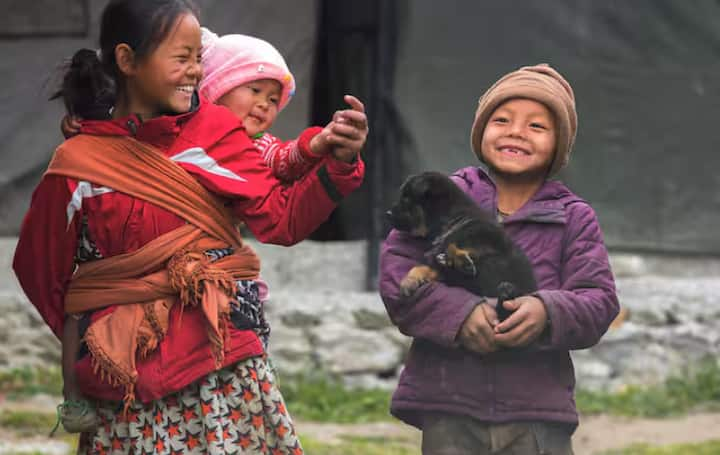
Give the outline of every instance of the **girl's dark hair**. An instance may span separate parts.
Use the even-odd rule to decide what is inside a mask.
[[[66,68],[59,89],[50,99],[62,98],[69,114],[83,118],[102,118],[107,116],[110,108],[114,105],[119,92],[123,90],[123,80],[115,59],[115,47],[123,42],[132,48],[136,59],[141,60],[151,54],[167,36],[179,17],[188,13],[198,15],[197,9],[191,0],[112,0],[104,9],[101,21],[99,51],[84,49],[77,51]]]

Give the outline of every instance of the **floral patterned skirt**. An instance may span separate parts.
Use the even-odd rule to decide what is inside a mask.
[[[121,402],[100,402],[98,411],[103,423],[94,434],[81,434],[78,454],[243,454],[302,455],[303,451],[270,368],[263,357],[253,357],[240,362],[229,368],[213,372],[179,392],[149,403],[134,403],[124,419]]]

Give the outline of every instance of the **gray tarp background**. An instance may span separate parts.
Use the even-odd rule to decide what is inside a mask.
[[[397,115],[381,125],[373,125],[372,135],[386,128],[396,138],[397,148],[381,152],[401,154],[404,166],[387,170],[382,190],[389,205],[397,178],[422,169],[452,170],[474,162],[467,139],[478,96],[502,74],[523,65],[548,61],[564,73],[576,89],[581,130],[569,167],[561,177],[578,193],[590,201],[598,213],[610,247],[675,252],[720,253],[720,240],[715,227],[720,221],[720,27],[720,3],[713,1],[638,0],[633,2],[578,0],[502,0],[477,2],[470,0],[383,0],[393,2],[397,10],[395,64],[382,68],[358,67],[351,51],[339,60],[346,68],[317,68],[349,79],[395,68],[390,106]],[[10,38],[0,32],[0,50],[6,58],[0,60],[0,140],[0,233],[15,233],[31,192],[53,148],[61,140],[58,130],[61,106],[46,102],[48,92],[42,86],[54,64],[81,46],[94,46],[93,40],[36,36],[24,39]],[[311,93],[317,19],[316,8],[325,1],[198,0],[203,12],[202,22],[220,33],[239,32],[258,35],[274,43],[286,57],[298,80],[298,94],[280,119],[274,133],[289,138],[307,124],[316,95]],[[0,28],[16,33],[35,28],[41,33],[76,33],[83,16],[82,1],[60,0],[25,1],[1,0],[10,3],[9,14],[0,20]],[[341,223],[365,226],[372,198],[356,198],[342,215]],[[96,22],[105,0],[90,1],[91,37],[97,36]],[[42,4],[64,4],[65,8],[52,10],[53,21],[48,23]],[[373,155],[377,150],[369,149],[364,154],[374,163]],[[21,20],[30,11],[38,21]],[[333,14],[342,14],[343,8],[334,3]]]
[[[570,166],[560,178],[592,203],[599,215],[609,245],[620,248],[720,253],[720,236],[716,227],[720,221],[720,26],[720,3],[708,0],[689,2],[669,0],[607,1],[579,0],[528,1],[516,0],[482,2],[453,0],[413,0],[403,16],[395,87],[398,107],[413,135],[413,147],[403,152],[409,170],[440,169],[449,171],[474,162],[469,146],[469,131],[479,95],[502,74],[523,65],[549,61],[571,81],[577,97],[580,129]]]
[[[15,234],[29,203],[31,193],[45,168],[53,150],[62,140],[59,127],[63,112],[61,103],[46,101],[54,86],[47,81],[53,76],[55,67],[81,47],[97,48],[98,24],[100,13],[108,0],[0,0],[0,5],[11,4],[4,16],[0,14],[0,29],[11,31],[14,36],[0,34],[0,53],[5,56],[0,62],[0,195],[0,234]],[[316,26],[315,0],[281,0],[270,2],[259,0],[225,1],[195,0],[200,9],[202,23],[220,34],[241,33],[257,36],[274,44],[286,59],[296,78],[297,86],[296,96],[280,116],[273,131],[278,136],[289,139],[295,136],[309,123],[312,61],[314,53]],[[58,34],[77,33],[83,21],[83,6],[89,3],[91,20],[89,38],[71,38],[59,36],[43,36],[52,33]],[[53,17],[52,21],[46,20],[49,15]]]

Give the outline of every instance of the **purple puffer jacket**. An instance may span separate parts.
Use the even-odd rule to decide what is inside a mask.
[[[391,414],[421,429],[423,411],[437,411],[461,414],[489,422],[503,422],[528,420],[561,422],[576,425],[578,420],[574,397],[575,377],[569,350],[588,348],[597,343],[619,311],[614,282],[600,228],[593,209],[561,183],[548,180],[524,206],[504,221],[505,231],[525,253],[532,263],[540,291],[536,295],[544,302],[550,321],[547,331],[531,346],[522,350],[507,350],[484,356],[459,348],[455,340],[462,324],[482,298],[460,288],[434,283],[421,287],[412,298],[402,298],[399,292],[399,282],[412,267],[421,262],[428,243],[393,230],[383,244],[380,261],[380,292],[390,317],[403,333],[414,339],[392,401]],[[456,183],[482,207],[496,214],[496,188],[482,168],[468,167],[458,171],[452,176]]]

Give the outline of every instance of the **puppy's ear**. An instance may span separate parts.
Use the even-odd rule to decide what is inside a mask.
[[[430,182],[426,181],[424,183],[423,181],[422,195],[424,199],[429,200],[436,196],[436,188]]]
[[[413,180],[412,193],[417,197],[424,199],[428,198],[431,194],[430,193],[432,185],[430,183],[427,178],[422,178],[421,176]]]

